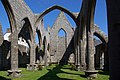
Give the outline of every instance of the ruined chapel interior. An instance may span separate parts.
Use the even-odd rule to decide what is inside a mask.
[[[24,0],[1,0],[2,3],[6,12],[10,23],[10,27],[6,29],[5,35],[2,30],[3,25],[1,23],[0,26],[0,70],[3,69],[8,70],[8,73],[12,73],[10,75],[14,76],[18,76],[21,72],[21,70],[19,70],[19,67],[23,67],[30,71],[33,70],[38,70],[39,65],[43,67],[48,66],[52,64],[57,64],[61,65],[68,64],[74,65],[76,70],[78,70],[85,71],[85,75],[95,77],[98,69],[99,70],[100,69],[105,71],[109,71],[110,75],[110,80],[117,80],[118,77],[120,72],[120,61],[119,63],[120,57],[120,53],[119,55],[120,49],[119,50],[120,44],[120,40],[119,36],[120,32],[119,23],[120,19],[119,17],[120,9],[119,11],[120,4],[119,6],[120,1],[118,0],[116,2],[113,0],[106,0],[107,8],[108,30],[108,35],[103,31],[100,29],[99,25],[95,24],[94,21],[94,16],[96,4],[96,0],[82,0],[82,4],[81,8],[79,12],[72,12],[62,6],[56,5],[54,5],[48,8],[41,13],[38,14],[33,12],[30,8],[25,2]],[[44,20],[44,16],[55,10],[59,10],[59,13],[56,18],[52,26],[48,26],[45,28]],[[76,26],[72,26],[67,16],[69,16],[73,21],[75,25]],[[37,44],[36,42],[36,36],[38,40]],[[61,31],[63,35],[59,35],[60,33]]]

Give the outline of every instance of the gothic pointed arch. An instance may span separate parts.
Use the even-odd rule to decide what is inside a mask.
[[[66,13],[67,14],[73,19],[76,24],[77,24],[77,22],[76,18],[74,14],[68,10],[60,6],[56,5],[55,5],[51,7],[42,12],[37,19],[35,23],[35,25],[38,25],[39,22],[42,18],[43,17],[50,12],[56,9],[57,9]]]
[[[108,42],[108,38],[106,34],[101,30],[100,29],[100,28],[95,25],[94,26],[95,30],[93,34],[99,38],[104,44],[107,44]]]
[[[30,40],[33,41],[33,30],[31,26],[31,24],[28,18],[29,17],[25,17],[21,22],[23,23],[22,29],[20,31],[18,37],[22,36],[26,41]]]
[[[58,36],[63,37],[67,37],[67,35],[66,31],[62,28],[60,28],[58,32]]]

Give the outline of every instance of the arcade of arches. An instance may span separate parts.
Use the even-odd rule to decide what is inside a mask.
[[[69,63],[76,65],[75,69],[85,71],[85,75],[89,77],[96,77],[97,69],[102,69],[107,70],[109,69],[110,74],[110,78],[111,80],[115,80],[119,77],[120,71],[120,61],[119,63],[120,58],[119,51],[120,53],[119,46],[120,41],[119,43],[120,38],[119,37],[120,32],[119,34],[120,28],[119,30],[120,14],[119,16],[120,10],[119,11],[120,4],[119,6],[120,1],[118,0],[117,1],[111,0],[106,0],[107,5],[108,21],[109,32],[108,37],[100,29],[98,26],[94,24],[94,14],[95,10],[96,0],[83,0],[82,5],[80,12],[76,13],[71,12],[68,10],[60,6],[56,5],[46,9],[46,10],[41,13],[36,15],[32,11],[26,4],[23,0],[1,0],[2,4],[3,4],[9,18],[10,26],[11,29],[8,29],[5,35],[8,39],[3,38],[2,27],[2,25],[0,25],[0,68],[3,69],[9,69],[8,72],[11,75],[15,77],[21,75],[21,70],[17,69],[20,67],[26,67],[28,71],[29,70],[38,70],[38,65],[45,66],[47,66],[53,63],[56,63],[61,65]],[[60,12],[53,26],[51,27],[48,26],[47,30],[44,29],[44,21],[43,17],[47,14],[55,9],[60,10]],[[72,27],[65,15],[65,13],[71,17],[76,25],[76,29]],[[39,43],[35,44],[35,37],[37,33]],[[61,30],[64,32],[64,36],[60,36],[58,35]],[[95,36],[100,39],[97,39],[93,36]],[[109,37],[109,42],[108,44],[108,39]]]

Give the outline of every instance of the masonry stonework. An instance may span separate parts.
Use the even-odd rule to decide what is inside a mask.
[[[94,63],[99,64],[99,58],[95,63],[94,56],[96,51],[94,50],[98,50],[100,49],[95,49],[94,40],[94,35],[98,37],[103,43],[105,47],[106,48],[108,41],[108,37],[95,25],[94,24],[94,13],[96,1],[94,0],[83,0],[83,4],[82,7],[81,12],[75,13],[68,10],[60,6],[55,5],[47,9],[43,12],[39,14],[33,13],[32,11],[23,0],[1,0],[8,15],[11,26],[10,25],[11,31],[6,31],[11,34],[8,37],[10,40],[4,44],[5,40],[3,40],[3,36],[1,24],[0,26],[0,69],[2,64],[5,68],[8,65],[9,69],[8,71],[11,76],[16,77],[20,76],[21,70],[19,70],[19,66],[20,64],[25,65],[27,65],[27,69],[30,70],[37,70],[37,66],[39,65],[46,66],[52,63],[56,63],[63,64],[70,62],[80,69],[81,70],[85,70],[87,74],[86,73],[87,77],[96,77],[92,74],[95,70]],[[61,11],[52,27],[48,27],[46,31],[44,28],[44,21],[43,17],[48,13],[56,9],[57,9]],[[65,15],[65,13],[69,15],[72,18],[76,25],[76,29],[72,27]],[[58,32],[62,29],[65,33],[66,35],[63,37],[58,36]],[[35,43],[35,39],[36,33],[38,34],[39,41],[39,45]],[[21,37],[22,38],[22,42],[26,41],[23,43],[28,45],[18,45],[20,44],[18,42]],[[5,60],[5,59],[6,54],[7,55],[9,56],[9,61]],[[106,50],[105,48],[104,54],[107,55],[107,48]],[[38,50],[36,50],[36,45],[38,45]],[[5,45],[10,43],[9,47]],[[98,56],[102,53],[97,53]],[[106,62],[108,60],[107,56],[106,58]],[[24,50],[22,47],[20,46],[24,46]],[[1,56],[4,56],[3,59]]]
[[[71,40],[74,33],[74,31],[72,27],[68,21],[64,13],[62,12],[61,11],[55,22],[50,31],[50,48],[51,52],[50,53],[52,56],[53,57],[51,61],[54,62],[59,62],[60,61],[62,57],[65,52],[65,50],[69,44]],[[60,29],[61,31],[61,29],[65,32],[66,36],[64,38],[60,38],[58,35]]]

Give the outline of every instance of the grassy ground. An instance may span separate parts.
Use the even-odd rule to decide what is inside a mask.
[[[27,71],[26,69],[22,68],[21,67],[22,72],[22,76],[19,78],[12,78],[7,76],[7,71],[0,71],[0,80],[87,80],[85,76],[84,77],[84,72],[77,71],[71,70],[71,66],[65,65],[64,66],[52,65],[53,66],[49,66],[39,71]],[[108,79],[109,77],[109,76],[101,71],[98,73],[98,78],[95,80],[110,80]]]

